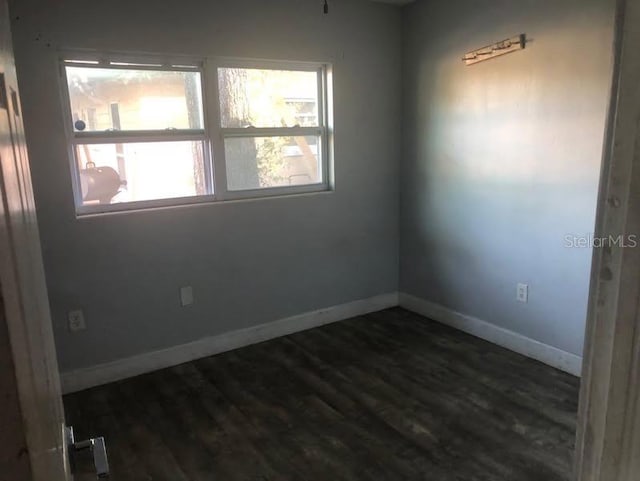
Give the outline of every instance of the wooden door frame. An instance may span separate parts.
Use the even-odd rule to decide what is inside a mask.
[[[621,239],[629,246],[615,245],[594,250],[588,313],[576,449],[576,480],[581,481],[637,481],[640,470],[640,460],[637,455],[640,448],[640,393],[639,388],[640,336],[638,306],[640,295],[640,245],[634,246],[640,239],[640,62],[636,46],[640,44],[640,3],[636,0],[617,0],[614,48],[614,64],[609,115],[606,134],[595,233],[595,238]],[[577,52],[579,56],[589,52]]]
[[[45,279],[34,199],[15,68],[7,0],[0,0],[0,265],[0,295],[3,299],[0,330],[6,331],[13,361],[11,366],[15,380],[13,392],[19,399],[20,413],[13,413],[15,423],[20,423],[21,439],[3,439],[6,451],[18,448],[17,456],[28,457],[30,474],[20,473],[20,481],[61,481],[70,480],[60,383]],[[5,479],[6,472],[0,472],[0,478]],[[5,368],[4,377],[9,377]]]

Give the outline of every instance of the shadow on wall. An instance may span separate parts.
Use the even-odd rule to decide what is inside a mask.
[[[414,130],[408,130],[408,157],[404,169],[402,290],[499,325],[578,355],[582,350],[592,249],[568,249],[565,242],[566,234],[585,235],[593,231],[610,76],[613,11],[601,2],[584,10],[579,2],[562,2],[561,13],[553,2],[544,2],[529,16],[516,6],[494,7],[492,16],[472,2],[456,1],[448,7],[428,7],[411,22],[408,57],[415,60],[405,99],[415,94],[415,105],[405,106],[414,118]],[[523,32],[532,39],[525,49],[467,67],[461,59],[465,52]],[[517,282],[530,284],[529,304],[517,304],[515,296]],[[417,28],[428,30],[437,23],[426,40],[415,33]]]

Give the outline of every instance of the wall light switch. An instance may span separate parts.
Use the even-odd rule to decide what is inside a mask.
[[[84,316],[83,311],[78,309],[79,310],[75,310],[69,311],[68,316],[68,320],[69,330],[72,332],[76,332],[81,331],[86,329],[86,324]]]
[[[517,286],[517,297],[516,297],[519,302],[526,303],[528,302],[528,284],[518,283]]]
[[[193,290],[191,286],[180,287],[180,302],[182,307],[185,307],[194,304]]]

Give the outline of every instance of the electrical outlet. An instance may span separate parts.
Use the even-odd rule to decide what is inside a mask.
[[[180,302],[182,307],[191,306],[194,302],[193,290],[191,286],[180,287]]]
[[[68,313],[68,320],[69,330],[72,332],[76,332],[81,331],[86,329],[86,324],[83,312],[82,310],[73,310]]]
[[[516,298],[519,302],[526,303],[528,302],[528,284],[518,283],[517,286],[517,291]]]

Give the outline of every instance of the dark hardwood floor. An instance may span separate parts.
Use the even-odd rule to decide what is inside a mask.
[[[395,308],[281,338],[64,397],[67,419],[75,428],[78,440],[101,434],[106,437],[114,481],[168,480],[173,481],[360,480],[569,481],[575,432],[579,379],[399,308]]]

